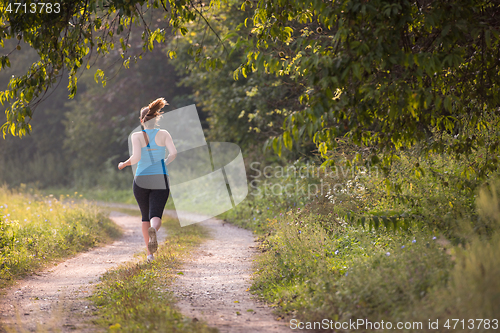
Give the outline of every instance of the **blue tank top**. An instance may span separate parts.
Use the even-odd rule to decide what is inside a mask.
[[[158,146],[155,142],[155,137],[159,130],[160,129],[146,129],[142,132],[145,132],[148,136],[149,144],[145,147],[141,147],[141,158],[137,166],[136,172],[136,176],[145,175],[152,175],[163,174],[168,175],[168,173],[164,160],[166,156],[166,146]]]

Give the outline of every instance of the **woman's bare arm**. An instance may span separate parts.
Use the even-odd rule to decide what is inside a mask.
[[[169,154],[166,159],[165,162],[166,166],[167,165],[173,161],[176,157],[177,153],[177,151],[174,144],[171,135],[167,132],[169,131],[164,131],[166,132],[166,136],[165,145],[168,150]]]
[[[126,167],[127,166],[135,164],[139,162],[141,158],[141,147],[140,136],[136,134],[133,134],[131,140],[132,140],[132,144],[133,152],[131,157],[124,162],[119,163],[118,167],[120,170]]]

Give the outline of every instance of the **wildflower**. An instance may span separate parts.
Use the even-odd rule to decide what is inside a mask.
[[[37,215],[37,217],[40,217],[40,215]]]
[[[390,252],[388,252],[387,251],[386,256],[390,256]]]
[[[298,233],[301,234],[301,231],[299,229]]]
[[[339,251],[337,249],[335,252],[335,255],[337,255]]]
[[[27,220],[28,219],[24,219],[25,223]]]
[[[416,243],[416,242],[415,238],[413,241],[412,239],[412,243]]]
[[[345,276],[348,276],[348,272],[347,273],[346,271]]]
[[[0,208],[3,208],[3,206],[0,206]]]
[[[11,216],[10,215],[10,214],[11,213],[7,214],[7,217]]]
[[[254,220],[256,220],[255,216],[253,219]]]
[[[54,209],[50,208],[50,212],[51,211]]]
[[[437,238],[435,236],[431,239],[435,240]]]
[[[405,247],[405,245],[402,245],[401,248],[404,249]]]
[[[267,207],[267,210],[269,210],[269,207]]]

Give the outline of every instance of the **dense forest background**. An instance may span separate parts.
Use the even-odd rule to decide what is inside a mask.
[[[0,97],[6,108],[6,121],[2,128],[5,138],[0,143],[0,181],[13,186],[20,183],[48,186],[92,187],[99,184],[115,188],[128,187],[131,173],[118,173],[114,165],[127,157],[126,138],[136,124],[139,109],[161,95],[170,102],[169,110],[196,102],[208,140],[235,142],[243,148],[244,154],[262,162],[264,148],[271,148],[285,162],[302,157],[333,165],[342,143],[353,145],[352,158],[367,165],[380,163],[387,173],[395,157],[406,149],[416,149],[416,155],[448,154],[462,161],[460,172],[466,177],[477,175],[481,180],[497,170],[500,141],[496,132],[498,117],[499,56],[498,6],[490,2],[453,1],[449,3],[422,1],[400,3],[350,1],[331,5],[321,2],[280,2],[276,3],[228,1],[209,3],[169,3],[177,17],[168,23],[168,12],[154,1],[146,7],[149,23],[147,35],[140,25],[123,22],[103,29],[100,18],[87,26],[84,16],[82,26],[74,26],[65,42],[79,52],[65,51],[69,70],[52,48],[37,50],[53,59],[46,76],[25,72],[37,59],[37,55],[24,41],[28,40],[34,45],[43,45],[43,38],[26,30],[23,37],[2,40],[4,53],[0,75],[0,86],[8,91],[8,83],[20,85]],[[8,101],[17,98],[25,104],[41,86],[50,88],[35,109],[30,136],[19,139],[8,132],[21,134],[31,111],[24,107],[11,108]],[[79,58],[88,45],[92,27],[113,36],[130,27],[125,41],[96,39],[100,57],[92,58],[92,52]],[[478,160],[469,163],[471,153],[480,150],[490,151]],[[15,24],[38,24],[13,17]],[[76,90],[76,77],[79,91],[73,99],[66,98]],[[33,86],[30,80],[48,80]],[[92,66],[86,71],[83,64],[90,60]],[[118,3],[106,9],[113,14]],[[422,172],[416,163],[411,170]]]
[[[276,159],[262,150],[262,144],[270,137],[278,135],[284,118],[289,114],[291,108],[298,105],[298,97],[303,91],[300,84],[289,78],[266,74],[252,73],[235,81],[233,73],[246,58],[244,51],[232,53],[221,68],[209,69],[193,59],[193,46],[203,42],[207,54],[220,52],[221,44],[205,22],[191,24],[191,32],[187,38],[180,39],[171,37],[166,43],[157,44],[152,52],[143,52],[139,31],[132,30],[129,41],[130,45],[129,53],[141,58],[126,68],[118,52],[113,52],[97,60],[89,70],[82,71],[78,76],[78,91],[74,99],[68,99],[68,78],[62,80],[45,94],[42,102],[37,105],[31,122],[33,130],[30,135],[21,138],[8,135],[0,142],[0,182],[13,187],[23,184],[43,189],[49,187],[90,188],[95,186],[118,189],[128,189],[132,180],[131,172],[119,172],[116,168],[117,163],[128,158],[127,138],[130,131],[139,124],[138,115],[141,108],[156,98],[165,97],[169,103],[165,112],[195,103],[208,140],[235,142],[243,148],[244,155],[260,159],[265,155],[272,160]],[[0,85],[6,90],[12,75],[20,76],[37,58],[37,53],[22,41],[20,51],[15,51],[11,59],[12,66],[0,72]],[[248,14],[235,4],[221,7],[211,20],[211,28],[227,33],[243,23]],[[288,157],[311,156],[312,142],[307,141],[294,153],[288,152]],[[6,40],[3,49],[6,53],[16,48],[18,40]],[[107,77],[105,87],[96,77],[97,70],[105,70]],[[177,57],[171,58],[167,54],[172,48],[176,49]]]
[[[1,181],[13,186],[23,183],[35,185],[43,189],[48,186],[75,187],[87,187],[99,185],[116,187],[129,186],[127,179],[131,179],[132,175],[128,173],[119,173],[115,170],[118,162],[127,158],[127,138],[131,130],[137,126],[140,108],[159,96],[165,96],[169,102],[168,110],[194,103],[191,90],[187,87],[179,87],[179,77],[163,52],[158,48],[153,52],[145,54],[142,61],[132,64],[128,70],[121,65],[121,58],[117,55],[102,59],[98,65],[80,76],[77,96],[73,100],[68,99],[67,80],[48,92],[45,99],[36,109],[33,119],[33,133],[23,138],[8,136],[0,142]],[[9,77],[32,63],[37,53],[24,46],[21,54],[14,59],[11,71],[2,73],[0,79],[3,86],[7,85]],[[108,83],[105,87],[95,82],[94,75],[99,66],[109,69],[111,73]]]

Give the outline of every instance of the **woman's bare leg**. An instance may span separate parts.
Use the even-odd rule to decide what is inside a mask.
[[[161,218],[157,217],[153,217],[151,220],[151,222],[152,226],[156,229],[157,232],[160,229],[161,225]]]
[[[148,221],[143,221],[142,224],[142,231],[144,239],[146,246],[148,256],[149,255],[151,254],[148,248],[149,238],[148,230],[151,226],[150,222]]]

